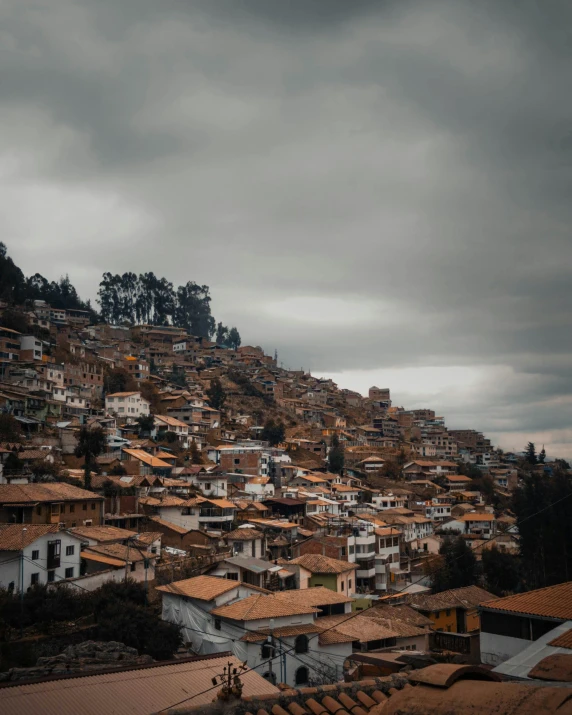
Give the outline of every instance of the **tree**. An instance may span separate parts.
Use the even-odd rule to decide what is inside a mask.
[[[285,437],[285,428],[283,422],[276,423],[273,419],[269,419],[265,424],[260,436],[262,440],[269,442],[270,446],[275,446],[284,441]]]
[[[25,314],[21,311],[15,308],[6,308],[2,314],[1,319],[1,323],[2,327],[24,334],[29,332],[28,320]]]
[[[460,536],[445,538],[439,550],[440,559],[438,568],[434,570],[431,576],[431,586],[434,593],[476,584],[479,578],[479,570],[477,560],[472,550],[464,539]]]
[[[572,478],[566,471],[556,468],[552,476],[533,474],[526,475],[522,486],[515,490],[513,497],[513,509],[516,516],[519,535],[520,551],[527,588],[539,588],[572,580]]]
[[[229,336],[229,331],[227,327],[222,324],[222,322],[217,323],[216,335],[215,340],[218,345],[223,345],[227,343]]]
[[[228,341],[231,347],[236,351],[241,344],[241,338],[239,333],[236,327],[231,327],[228,337]]]
[[[136,419],[139,429],[139,435],[145,434],[148,436],[154,428],[154,416],[151,414],[147,415],[141,415]]]
[[[486,588],[497,596],[504,596],[516,592],[520,588],[522,580],[522,570],[520,556],[508,552],[499,550],[494,543],[490,549],[484,549],[482,553],[482,565]]]
[[[536,451],[534,443],[528,442],[525,452],[525,459],[528,464],[535,465],[539,462],[536,455]]]
[[[184,388],[188,387],[184,369],[178,369],[173,365],[172,371],[168,377],[169,381],[177,386]]]
[[[331,473],[342,474],[345,461],[344,451],[343,447],[340,443],[338,436],[334,433],[332,440],[332,442],[328,456],[328,468]]]
[[[195,441],[196,440],[192,440],[190,446],[190,459],[192,464],[198,465],[202,464],[202,459],[200,451]]]
[[[226,393],[219,378],[214,378],[211,382],[209,387],[206,392],[210,406],[215,409],[220,410],[222,409],[226,400]]]
[[[0,438],[2,441],[19,442],[21,437],[21,430],[19,422],[11,414],[0,414]]]
[[[544,444],[542,448],[542,449],[538,455],[538,463],[540,464],[544,464],[546,459],[546,452],[544,446]]]
[[[190,280],[183,286],[179,286],[176,296],[175,319],[175,324],[186,329],[193,335],[208,338],[215,332],[216,324],[211,314],[210,302],[211,302],[209,287],[205,285],[200,286]]]
[[[131,375],[124,368],[115,368],[107,371],[104,378],[104,383],[106,394],[113,394],[117,392],[123,392],[136,390],[137,386]]]
[[[91,429],[87,427],[82,427],[79,434],[78,443],[74,453],[78,457],[84,457],[84,486],[88,491],[91,487],[91,469],[95,464],[97,458],[106,448],[106,440],[104,432],[101,428]]]

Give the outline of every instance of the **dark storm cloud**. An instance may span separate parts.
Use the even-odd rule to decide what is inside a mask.
[[[177,282],[193,279],[211,286],[216,316],[238,325],[247,341],[278,349],[285,363],[325,372],[463,365],[489,371],[495,382],[478,386],[465,406],[447,402],[454,418],[503,432],[572,426],[568,407],[557,402],[558,395],[569,392],[571,281],[572,96],[569,92],[571,6],[569,2],[368,1],[316,0],[272,2],[248,0],[50,2],[39,0],[31,7],[12,0],[0,8],[0,119],[5,241],[27,272],[70,273],[84,294],[93,297],[102,271],[153,270]]]

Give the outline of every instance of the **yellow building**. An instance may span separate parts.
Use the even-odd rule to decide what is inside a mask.
[[[480,623],[478,605],[497,598],[492,594],[477,586],[469,586],[433,594],[419,594],[413,597],[409,605],[413,608],[427,617],[432,621],[432,630],[456,633],[471,633],[480,631]]]

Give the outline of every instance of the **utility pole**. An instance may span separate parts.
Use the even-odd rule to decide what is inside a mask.
[[[27,531],[25,527],[22,530],[22,535],[20,567],[20,638],[23,638],[23,626],[24,604],[24,536]]]
[[[274,639],[273,635],[274,625],[274,619],[270,619],[270,654],[269,667],[268,671],[270,676],[270,682],[275,686],[275,679],[273,671],[273,661],[275,653]]]

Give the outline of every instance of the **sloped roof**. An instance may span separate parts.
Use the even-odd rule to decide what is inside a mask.
[[[99,526],[82,526],[69,528],[69,532],[77,536],[98,541],[102,543],[113,540],[131,538],[136,536],[136,532],[109,525],[103,525]]]
[[[417,594],[410,599],[410,604],[413,608],[424,611],[432,612],[440,610],[458,607],[463,608],[473,608],[484,603],[496,599],[495,595],[477,586],[473,585],[471,586],[448,590],[434,594]]]
[[[341,593],[336,592],[322,586],[296,590],[294,593],[288,590],[277,592],[276,597],[285,600],[289,600],[295,598],[298,602],[312,607],[316,607],[337,604],[351,603],[355,599],[345,596]]]
[[[214,576],[202,575],[156,587],[157,591],[183,596],[200,600],[209,601],[242,585],[241,582]]]
[[[572,581],[498,599],[494,598],[486,604],[486,609],[512,612],[565,620],[572,619]]]
[[[290,560],[288,564],[300,565],[312,573],[323,574],[338,574],[354,570],[358,568],[356,564],[351,563],[318,554],[305,554],[297,558]]]
[[[103,497],[94,493],[66,483],[54,482],[56,483],[42,484],[37,483],[31,484],[0,484],[0,504],[15,504],[64,501],[69,500],[85,500],[92,499],[103,500]]]
[[[211,614],[235,620],[246,621],[306,614],[320,613],[318,609],[299,602],[296,598],[285,599],[277,597],[273,594],[266,595],[256,594],[241,600],[235,603],[222,606],[211,611]]]
[[[224,535],[225,540],[245,541],[249,541],[261,538],[263,538],[263,533],[255,529],[247,528],[238,528],[234,530],[225,534]]]
[[[58,524],[35,525],[31,524],[4,524],[0,526],[0,551],[19,551],[24,547],[28,546],[40,537],[50,533],[58,533]]]

